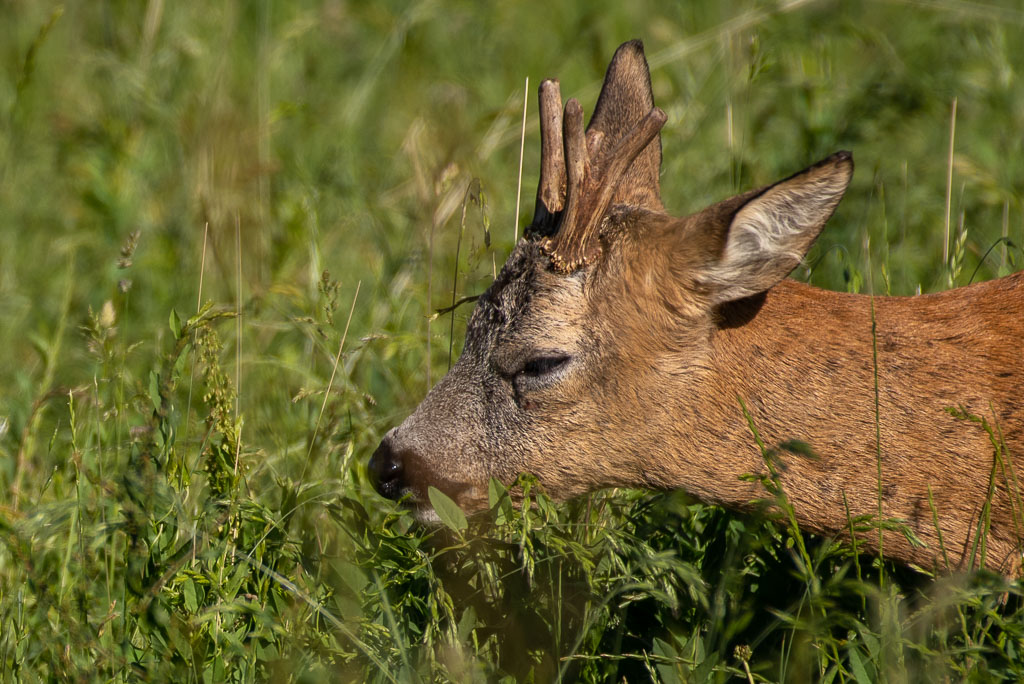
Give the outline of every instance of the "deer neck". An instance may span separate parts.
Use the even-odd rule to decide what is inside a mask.
[[[803,449],[777,449],[777,467],[784,490],[805,529],[821,533],[844,532],[851,516],[879,514],[904,521],[930,548],[914,548],[899,533],[887,537],[896,556],[919,563],[932,562],[937,547],[936,520],[942,529],[952,564],[961,565],[971,554],[974,524],[985,511],[996,447],[980,423],[951,415],[951,408],[983,417],[1004,435],[1003,454],[1021,454],[1022,408],[1011,401],[1024,377],[1020,368],[998,353],[1020,353],[1017,318],[1008,315],[998,292],[1024,288],[1023,276],[944,293],[919,297],[875,297],[834,293],[790,281],[724,309],[712,337],[707,375],[701,384],[698,413],[685,414],[675,435],[687,454],[668,477],[697,496],[741,510],[767,495],[763,487],[741,476],[768,472],[750,425],[769,449],[797,439],[814,453],[809,457]],[[995,495],[991,502],[992,531],[988,543],[999,564],[1011,564],[1015,547],[1011,491],[1016,485],[997,473]]]
[[[663,475],[666,487],[682,487],[700,497],[735,508],[745,508],[763,493],[740,476],[765,472],[765,465],[750,423],[769,447],[786,440],[802,440],[815,450],[830,451],[837,440],[831,432],[838,420],[858,427],[855,441],[866,457],[874,440],[871,420],[873,391],[870,299],[837,294],[786,281],[767,292],[724,307],[710,341],[710,349],[702,373],[682,391],[671,439],[680,446],[681,455]],[[863,412],[862,420],[852,420],[855,413]],[[843,441],[852,436],[844,432]]]

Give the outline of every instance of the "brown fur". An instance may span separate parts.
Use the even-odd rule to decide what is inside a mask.
[[[766,465],[741,409],[742,401],[766,445],[804,441],[815,455],[777,450],[780,481],[801,525],[820,534],[848,534],[850,517],[881,515],[904,523],[926,546],[912,546],[900,532],[886,532],[881,543],[887,557],[924,566],[963,568],[984,526],[984,564],[1011,574],[1020,572],[1022,516],[1015,461],[1024,450],[1024,351],[1024,273],[935,295],[877,298],[828,292],[784,279],[818,236],[850,180],[853,159],[843,152],[772,186],[739,195],[682,220],[662,213],[657,172],[661,144],[652,142],[630,167],[601,223],[598,257],[563,275],[542,248],[545,232],[570,230],[563,211],[544,215],[545,226],[520,243],[471,316],[463,356],[408,419],[386,437],[369,465],[384,495],[407,498],[425,520],[433,517],[426,490],[436,486],[471,511],[485,506],[488,478],[510,482],[520,471],[534,472],[552,495],[563,499],[606,486],[681,488],[705,500],[745,511],[766,492],[743,475],[766,473]],[[608,145],[626,137],[654,105],[640,43],[629,43],[616,53],[594,118]],[[998,449],[979,422],[951,415],[949,408],[983,419],[997,436]],[[858,535],[868,548],[878,548],[878,532]]]

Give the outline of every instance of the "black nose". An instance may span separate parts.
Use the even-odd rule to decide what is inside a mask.
[[[390,440],[386,437],[372,456],[368,465],[368,469],[375,488],[382,496],[396,501],[401,496],[404,485],[404,471],[403,460],[400,454],[391,448]]]

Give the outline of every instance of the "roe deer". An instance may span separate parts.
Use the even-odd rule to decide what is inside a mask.
[[[743,511],[766,496],[762,485],[741,476],[768,472],[740,401],[767,445],[798,439],[811,446],[814,456],[784,453],[777,463],[780,482],[803,528],[819,534],[848,534],[850,516],[877,515],[902,521],[924,547],[897,532],[883,537],[885,555],[924,567],[966,568],[981,536],[985,566],[1013,575],[1021,569],[1021,502],[1012,459],[1024,452],[1024,273],[937,294],[909,297],[874,297],[830,292],[785,279],[806,254],[839,202],[854,172],[851,154],[842,151],[778,183],[728,199],[684,219],[666,214],[659,196],[660,130],[667,117],[653,103],[648,67],[639,40],[621,45],[612,60],[588,128],[575,98],[562,107],[558,81],[540,85],[542,167],[533,222],[469,319],[463,354],[410,417],[387,434],[368,465],[378,492],[393,499],[406,497],[421,520],[436,519],[426,492],[436,486],[469,512],[486,507],[489,477],[509,483],[521,472],[534,473],[552,496],[563,500],[601,487],[681,488],[701,499]],[[950,409],[985,418],[985,425],[953,415]],[[877,532],[862,540],[877,551]]]

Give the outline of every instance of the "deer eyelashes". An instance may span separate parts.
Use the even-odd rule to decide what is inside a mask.
[[[547,388],[561,380],[573,357],[571,355],[554,352],[545,352],[529,358],[523,366],[511,378],[517,401],[522,409],[528,410],[534,407],[534,403],[524,396],[530,392]]]
[[[571,358],[569,355],[550,355],[531,358],[517,375],[522,375],[528,377],[538,377],[546,375],[550,375],[567,364]]]

